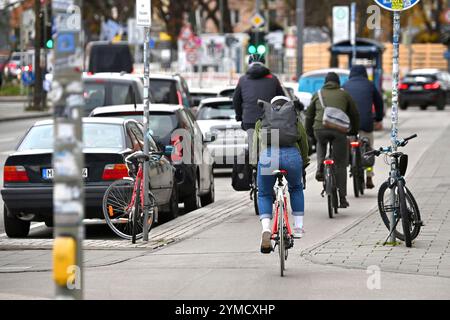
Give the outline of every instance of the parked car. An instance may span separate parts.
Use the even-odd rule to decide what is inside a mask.
[[[232,103],[232,99],[227,97],[221,97],[217,98],[211,98],[202,100],[198,109],[196,117],[199,126],[205,136],[216,136],[215,140],[207,144],[208,148],[215,161],[215,167],[232,167],[233,163],[236,163],[238,159],[244,159],[247,146],[247,135],[245,131],[241,129],[241,124],[235,120],[235,111]]]
[[[209,88],[211,87],[205,88],[194,88],[190,87],[189,90],[191,98],[192,106],[193,107],[198,107],[203,99],[212,98],[217,97],[219,93],[219,89],[217,88]]]
[[[4,168],[4,188],[0,191],[4,202],[4,222],[7,235],[11,237],[24,237],[28,235],[31,221],[43,221],[49,226],[53,226],[53,185],[52,181],[54,173],[52,166],[53,140],[53,120],[46,120],[35,123],[20,142],[15,152],[7,157]],[[136,121],[131,119],[95,118],[83,118],[83,151],[85,159],[85,164],[82,173],[85,183],[85,218],[103,218],[102,209],[102,202],[105,191],[112,182],[129,175],[124,161],[125,157],[133,152],[142,150],[143,144],[143,133],[141,125]],[[175,207],[172,203],[176,198],[174,170],[169,160],[163,156],[151,157],[149,174],[150,188],[155,195],[157,204],[160,208],[162,219],[176,216],[178,212],[178,203]],[[156,152],[160,151],[150,135],[151,152]]]
[[[128,42],[121,42],[113,43],[106,41],[92,41],[86,47],[86,55],[85,70],[91,74],[103,72],[118,72],[133,73],[133,59]]]
[[[234,94],[236,87],[237,86],[228,86],[223,88],[218,92],[218,96],[223,97],[228,97],[232,98]]]
[[[185,211],[189,212],[214,202],[215,198],[213,168],[213,160],[209,155],[207,149],[206,142],[210,142],[213,138],[205,139],[192,113],[181,105],[152,104],[150,107],[150,120],[149,125],[153,136],[161,149],[170,145],[174,147],[175,152],[170,159],[176,169],[176,176],[178,188],[179,201],[184,203]],[[93,110],[90,117],[122,117],[128,119],[133,119],[143,122],[143,105],[124,105],[120,106],[100,107]],[[185,146],[186,142],[190,145]]]
[[[307,109],[311,101],[312,97],[324,84],[326,76],[328,72],[333,72],[337,73],[340,79],[341,86],[349,79],[350,71],[346,69],[331,68],[329,69],[321,69],[308,72],[304,73],[300,78],[298,84],[298,96],[300,100],[305,107]]]
[[[450,102],[450,73],[436,69],[418,69],[406,74],[399,85],[399,107],[404,110],[413,105],[419,105],[421,110],[425,110],[430,105],[435,105],[438,110],[443,110],[446,104]]]
[[[20,76],[22,69],[22,56],[24,55],[19,52],[14,52],[11,56],[4,69],[5,78],[15,78],[19,76]]]
[[[130,104],[143,104],[143,84],[137,76],[123,73],[98,73],[91,75],[85,73],[83,76],[83,80],[85,100],[84,113],[85,116],[89,115],[92,110],[100,106],[104,106]]]
[[[156,74],[152,73],[150,76],[150,93],[152,97],[152,101],[157,104],[162,104],[181,105],[189,109],[192,105],[189,89],[186,80],[182,76],[178,74],[170,75]],[[143,77],[144,76],[140,75],[141,80],[143,84]]]

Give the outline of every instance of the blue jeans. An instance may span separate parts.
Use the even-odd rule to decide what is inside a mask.
[[[286,178],[290,195],[290,200],[293,216],[304,216],[304,211],[303,174],[303,160],[297,147],[289,147],[285,148],[269,148],[261,152],[258,164],[257,176],[258,192],[258,202],[260,219],[267,218],[272,219],[273,189],[277,177],[271,174],[274,170],[283,169],[288,172]]]

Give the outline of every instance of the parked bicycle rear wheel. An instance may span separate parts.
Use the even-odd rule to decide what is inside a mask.
[[[132,240],[133,230],[133,219],[134,205],[129,208],[132,198],[134,185],[134,181],[127,179],[123,179],[113,182],[107,189],[103,198],[103,213],[106,222],[113,232],[123,239]],[[153,197],[150,197],[151,205],[149,212],[148,229],[150,230],[152,226],[154,217],[154,201]],[[142,237],[143,216],[142,214],[140,219],[138,219],[137,231],[135,235],[137,240]]]
[[[411,230],[413,226],[412,221],[410,221],[410,218],[407,209],[405,191],[403,184],[400,180],[398,186],[399,203],[401,220],[402,220],[402,225],[405,242],[406,247],[411,247],[412,245]]]
[[[390,230],[390,217],[393,210],[396,210],[398,216],[400,213],[399,198],[398,196],[397,187],[394,187],[395,198],[394,205],[392,205],[390,197],[391,195],[389,187],[389,184],[386,180],[380,187],[378,193],[378,205],[380,214],[383,221],[388,230]],[[408,214],[409,218],[408,220],[410,224],[411,228],[411,240],[415,239],[418,235],[420,231],[422,223],[418,206],[412,194],[406,186],[404,186],[406,203],[406,210]],[[395,237],[401,240],[406,242],[403,230],[399,230],[398,224],[395,231]]]
[[[278,247],[279,247],[280,269],[280,274],[282,278],[284,276],[285,264],[286,255],[285,251],[286,249],[285,242],[285,238],[284,217],[284,210],[285,210],[283,201],[282,200],[280,204],[279,202],[279,207],[278,232],[279,242]]]

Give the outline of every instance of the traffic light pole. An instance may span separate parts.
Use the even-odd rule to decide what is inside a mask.
[[[83,268],[82,241],[84,237],[83,219],[84,215],[84,188],[82,175],[90,173],[83,170],[84,164],[82,137],[82,116],[81,109],[84,104],[82,76],[84,54],[83,37],[81,14],[82,0],[60,0],[52,2],[52,12],[55,18],[56,27],[53,77],[51,97],[54,104],[54,149],[52,163],[54,172],[53,197],[54,219],[53,272],[53,279],[55,283],[55,294],[57,299],[83,299]]]
[[[303,38],[304,22],[304,0],[297,0],[296,7],[297,32],[297,72],[296,76],[299,77],[303,74],[303,52],[304,42]]]

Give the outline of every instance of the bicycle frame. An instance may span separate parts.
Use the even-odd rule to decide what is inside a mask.
[[[127,211],[131,210],[134,206],[136,199],[136,195],[138,186],[139,184],[140,190],[140,203],[143,209],[144,209],[144,191],[143,193],[144,188],[143,169],[142,165],[143,164],[139,163],[138,171],[136,177],[134,185],[133,190],[132,198],[126,209],[126,211]]]
[[[272,240],[278,241],[277,240],[278,235],[279,237],[279,232],[280,226],[278,225],[279,215],[280,214],[279,210],[280,206],[279,203],[284,203],[284,210],[283,215],[286,228],[288,236],[292,236],[292,231],[289,222],[287,211],[286,185],[279,185],[275,188],[277,188],[276,207],[274,223],[272,229]]]

